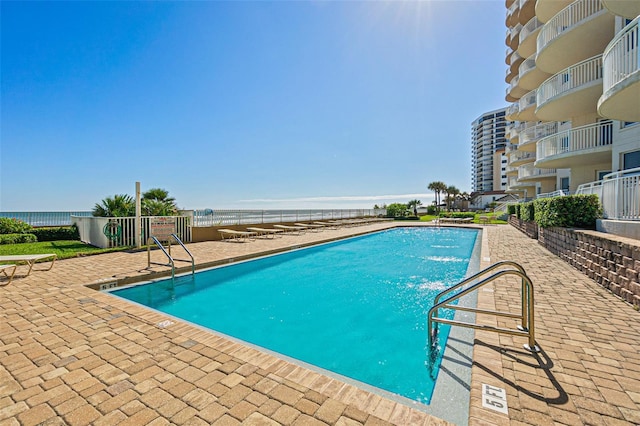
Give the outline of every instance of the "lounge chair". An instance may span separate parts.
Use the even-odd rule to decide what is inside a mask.
[[[294,223],[294,226],[301,226],[309,229],[310,231],[314,232],[318,232],[325,226],[323,225],[315,224],[299,223]]]
[[[272,239],[273,238],[277,235],[284,232],[284,230],[280,229],[269,228],[249,227],[245,229],[249,231],[255,232],[257,236],[264,236],[268,238],[270,235]]]
[[[251,237],[255,237],[257,234],[254,232],[240,231],[228,229],[218,229],[222,240],[225,240],[225,236],[227,240],[242,241],[246,239],[251,239]]]
[[[10,284],[16,271],[17,267],[17,265],[13,264],[7,264],[3,265],[0,265],[0,272],[1,272],[8,278],[8,282],[4,283],[5,284],[0,284],[0,286],[4,286]],[[12,269],[11,273],[9,274],[7,270]]]
[[[7,262],[24,263],[29,266],[29,270],[25,276],[28,276],[31,272],[34,265],[38,260],[42,260],[51,258],[51,264],[47,270],[51,270],[57,258],[57,254],[34,254],[32,255],[12,255],[0,256],[0,262]]]
[[[296,232],[299,234],[301,233],[308,228],[303,226],[298,226],[278,225],[273,225],[275,229],[276,228],[291,232],[291,233]]]
[[[320,226],[329,227],[335,229],[337,229],[339,225],[340,224],[335,223],[325,222],[316,221],[312,223]]]

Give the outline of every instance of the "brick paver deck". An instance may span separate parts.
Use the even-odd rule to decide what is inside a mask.
[[[160,314],[87,288],[84,284],[106,282],[148,274],[146,252],[109,254],[59,261],[51,271],[39,271],[37,264],[29,278],[16,277],[10,286],[0,287],[0,425],[68,424],[73,425],[214,424],[283,425],[429,425],[447,423],[401,404],[303,368],[195,327]],[[525,339],[477,331],[471,389],[470,424],[640,424],[640,314],[509,226],[488,226],[483,249],[483,264],[505,259],[521,262],[536,285],[537,338],[543,352],[534,356],[520,348]],[[199,264],[207,264],[392,226],[386,223],[366,226],[242,243],[207,242],[188,245]],[[506,389],[509,415],[481,408],[481,382]],[[520,301],[515,288],[496,286],[479,294],[479,304],[490,308]],[[153,272],[166,272],[167,267],[155,265]],[[152,259],[162,263],[161,253],[155,252]]]

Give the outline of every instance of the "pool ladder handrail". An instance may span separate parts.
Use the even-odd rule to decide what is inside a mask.
[[[195,272],[195,261],[193,256],[178,236],[174,233],[170,235],[183,248],[190,258],[190,260],[182,259],[174,259],[171,255],[171,239],[168,240],[168,251],[160,241],[153,235],[147,242],[148,263],[148,267],[152,265],[150,252],[151,250],[151,245],[149,244],[149,240],[153,240],[153,241],[162,251],[167,257],[170,263],[166,264],[161,265],[171,266],[171,274],[172,280],[175,276],[175,261],[178,260],[178,261],[191,262],[192,270],[192,276]]]
[[[540,350],[535,341],[535,333],[534,288],[532,282],[521,265],[512,261],[501,261],[465,279],[459,283],[439,293],[434,300],[434,305],[428,312],[428,346],[430,351],[434,350],[434,345],[437,341],[438,325],[439,323],[514,335],[528,337],[528,343],[523,347],[532,352],[539,352]],[[487,310],[454,305],[450,303],[506,275],[516,275],[522,279],[521,290],[521,314],[508,312]],[[515,329],[511,329],[442,318],[437,317],[438,310],[442,308],[520,319],[522,324]],[[511,269],[504,269],[497,271],[453,295],[441,300],[446,295],[469,284],[491,272],[504,267],[511,267]]]

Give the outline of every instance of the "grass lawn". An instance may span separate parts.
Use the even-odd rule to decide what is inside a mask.
[[[105,249],[97,248],[79,241],[53,241],[51,242],[44,242],[13,244],[8,244],[0,245],[0,255],[13,255],[34,254],[55,253],[59,259],[71,258],[79,256],[97,254],[131,249],[131,247],[109,248]]]

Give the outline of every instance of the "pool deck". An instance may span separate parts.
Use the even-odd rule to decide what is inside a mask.
[[[0,425],[142,425],[146,424],[259,425],[435,425],[448,423],[415,409],[304,368],[175,319],[88,288],[84,285],[147,275],[147,252],[127,253],[121,252],[58,261],[50,272],[37,264],[29,277],[22,277],[26,267],[19,267],[12,284],[0,288]],[[640,424],[640,313],[512,227],[503,225],[484,227],[482,267],[501,260],[513,260],[522,264],[534,282],[536,302],[536,337],[542,351],[535,355],[522,349],[525,338],[480,331],[476,332],[472,372],[469,425],[569,424]],[[207,265],[394,226],[389,223],[371,225],[246,242],[208,242],[188,244],[199,265]],[[517,286],[492,285],[478,294],[479,307],[505,310],[520,303]],[[481,385],[486,384],[506,390],[508,415],[483,407]],[[168,267],[154,265],[153,273],[167,272]],[[162,262],[161,253],[153,251],[153,261]],[[479,321],[491,324],[497,321],[480,316]],[[182,259],[178,248],[173,254]],[[511,325],[501,319],[499,325]]]

